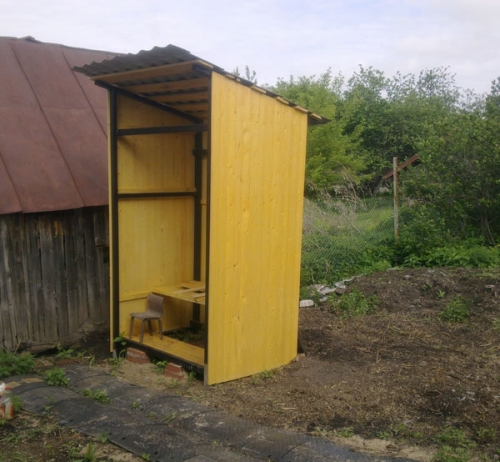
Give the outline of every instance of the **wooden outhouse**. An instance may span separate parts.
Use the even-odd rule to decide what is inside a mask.
[[[289,363],[297,354],[301,240],[307,124],[324,123],[326,119],[203,60],[180,48],[170,45],[76,68],[109,90],[109,153],[112,338],[124,333],[130,345],[171,357],[191,370],[203,371],[205,384],[214,384],[272,369]],[[134,324],[132,336],[128,338],[132,313],[143,312],[150,292],[163,296],[162,339],[153,321],[153,336],[146,332],[140,343],[140,321]],[[198,327],[197,335],[190,335],[192,327]]]

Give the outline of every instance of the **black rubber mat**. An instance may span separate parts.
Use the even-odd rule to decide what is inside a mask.
[[[81,365],[72,365],[65,368],[70,381],[68,388],[50,386],[34,376],[12,377],[6,381],[19,384],[12,391],[22,399],[24,409],[35,414],[43,414],[49,412],[58,417],[60,423],[87,435],[96,437],[105,433],[109,441],[141,457],[147,454],[152,462],[209,462],[213,461],[230,462],[249,462],[259,460],[282,462],[336,461],[373,462],[378,460],[386,462],[404,461],[408,459],[380,458],[351,451],[319,438],[263,427],[171,394],[138,386],[122,381],[99,369]],[[110,404],[104,404],[82,395],[84,390],[105,390],[110,399]]]

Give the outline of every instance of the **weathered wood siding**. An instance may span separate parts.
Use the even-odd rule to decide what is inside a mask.
[[[30,214],[12,214],[0,216],[0,348],[11,350],[71,343],[93,330],[105,330],[109,328],[109,273],[108,242],[108,207],[93,207],[75,210]]]

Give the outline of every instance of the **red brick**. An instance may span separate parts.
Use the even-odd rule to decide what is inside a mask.
[[[147,354],[143,351],[132,348],[128,348],[127,351],[126,355],[126,359],[130,362],[137,364],[145,364],[150,363],[150,360]]]
[[[164,371],[164,373],[165,377],[180,380],[187,378],[187,374],[184,370],[182,366],[169,362],[167,366]]]

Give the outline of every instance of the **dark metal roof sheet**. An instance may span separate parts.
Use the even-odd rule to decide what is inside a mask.
[[[115,86],[144,97],[179,111],[192,118],[203,119],[208,118],[208,92],[210,72],[216,72],[224,75],[240,83],[277,100],[281,103],[295,108],[308,114],[310,123],[315,124],[328,122],[328,120],[291,102],[268,90],[257,86],[253,83],[225,71],[221,68],[204,60],[192,54],[188,51],[173,45],[162,47],[156,47],[148,51],[141,51],[136,54],[121,55],[101,62],[93,62],[74,69],[83,73],[102,85]]]
[[[20,212],[25,213],[68,209],[108,204],[107,181],[107,150],[106,127],[107,96],[105,91],[71,69],[75,66],[112,57],[113,53],[65,47],[61,45],[40,43],[33,39],[0,38],[0,214]]]

